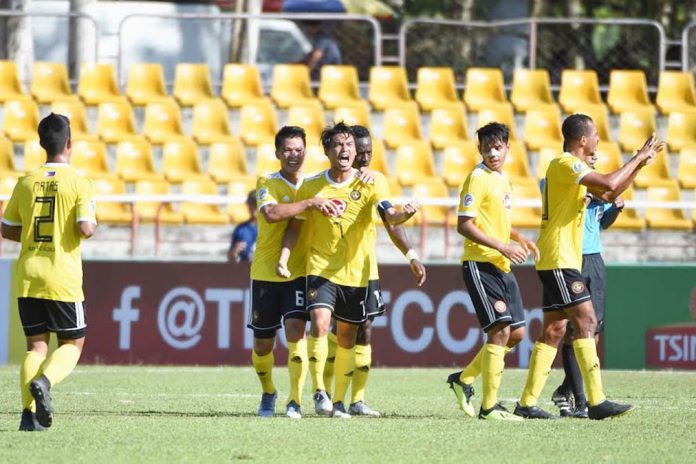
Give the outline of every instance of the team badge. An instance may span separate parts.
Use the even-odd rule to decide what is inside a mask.
[[[578,294],[582,293],[584,291],[585,287],[584,283],[580,281],[576,281],[571,284],[571,289],[573,293]]]
[[[317,289],[313,288],[310,288],[308,292],[308,299],[313,301],[314,300],[317,298],[318,293]]]
[[[579,161],[574,163],[572,168],[575,173],[579,173],[579,172],[583,171],[585,166],[583,162]]]
[[[473,205],[474,203],[474,196],[468,193],[464,196],[463,203],[465,207],[469,207]]]
[[[337,210],[335,215],[333,216],[337,217],[341,217],[344,212],[345,212],[347,205],[345,201],[341,199],[335,198],[331,199],[331,200],[334,204],[335,205]]]
[[[268,190],[265,188],[263,188],[258,191],[258,201],[261,202],[266,199],[268,195]]]
[[[507,309],[507,305],[502,300],[498,300],[493,305],[495,310],[500,313],[504,313]]]
[[[352,190],[350,194],[350,198],[354,201],[356,201],[360,199],[361,198],[361,194],[360,191],[356,190]]]
[[[252,314],[252,320],[253,322],[257,322],[259,319],[259,312],[255,310],[254,310]]]
[[[507,191],[504,195],[503,200],[503,206],[510,211],[512,202],[511,198],[511,194],[508,192]]]

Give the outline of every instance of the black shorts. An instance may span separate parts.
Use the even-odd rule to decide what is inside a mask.
[[[250,312],[247,327],[254,330],[254,337],[259,338],[271,338],[275,336],[276,330],[282,326],[282,321],[290,318],[307,320],[307,315],[305,307],[305,277],[301,277],[294,280],[285,282],[251,281],[251,295]]]
[[[385,314],[386,310],[386,306],[383,299],[379,279],[369,280],[367,291],[367,298],[365,304],[367,315],[369,319]]]
[[[524,311],[519,288],[515,277],[512,272],[505,273],[491,263],[472,261],[463,261],[462,266],[463,278],[471,298],[482,329],[486,332],[495,324],[501,322],[509,323],[511,328],[517,328],[525,325]]]
[[[554,269],[537,271],[543,286],[543,294],[542,311],[548,311],[561,310],[571,306],[575,306],[591,298],[582,274],[574,269]]]
[[[606,266],[600,253],[591,254],[583,255],[582,270],[582,275],[590,294],[597,321],[597,326],[596,333],[602,332],[604,328],[605,305],[606,295],[605,291],[606,287]]]
[[[308,312],[318,308],[327,308],[331,310],[335,319],[354,324],[361,324],[367,320],[368,316],[366,308],[366,303],[368,287],[355,287],[336,284],[322,277],[311,275],[307,277],[307,310]]]
[[[86,333],[86,323],[84,302],[66,302],[36,298],[24,297],[18,299],[18,306],[21,323],[26,336],[33,336],[55,331],[59,339],[72,340],[83,338]]]

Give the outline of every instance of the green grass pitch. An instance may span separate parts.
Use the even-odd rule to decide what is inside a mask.
[[[20,414],[17,366],[0,366],[0,462],[219,462],[240,461],[297,463],[314,462],[438,462],[589,462],[593,463],[638,462],[691,462],[696,454],[696,372],[606,371],[603,375],[605,390],[610,398],[636,405],[636,410],[624,417],[600,422],[574,419],[494,423],[464,417],[455,406],[454,397],[444,380],[453,369],[374,369],[368,386],[367,403],[384,413],[380,419],[355,418],[348,420],[315,417],[308,382],[303,401],[304,418],[298,422],[283,417],[287,391],[287,371],[280,365],[273,373],[280,395],[275,419],[254,417],[260,395],[257,381],[250,367],[213,367],[79,366],[74,374],[52,392],[56,413],[53,427],[46,433],[17,432]],[[499,398],[511,409],[522,390],[526,375],[524,370],[505,371]],[[540,400],[540,406],[557,413],[549,395],[562,379],[562,371],[554,370]],[[478,391],[474,401],[478,408],[481,399]]]

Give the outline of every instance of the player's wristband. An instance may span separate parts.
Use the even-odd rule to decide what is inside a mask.
[[[409,249],[405,256],[408,260],[409,262],[413,260],[420,260],[416,251],[412,249]]]

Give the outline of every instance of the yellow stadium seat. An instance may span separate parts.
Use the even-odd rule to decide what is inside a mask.
[[[415,98],[423,111],[431,111],[437,108],[446,108],[453,107],[457,109],[462,107],[462,102],[457,98],[453,68],[445,67],[420,67],[417,73],[417,85],[415,94]]]
[[[507,156],[503,167],[503,171],[510,179],[512,183],[519,182],[521,178],[523,182],[534,178],[531,174],[528,162],[526,149],[521,141],[511,141]]]
[[[618,170],[623,164],[621,152],[619,145],[616,143],[606,142],[608,143],[600,143],[596,150],[597,159],[595,165],[595,170],[600,173],[607,174]]]
[[[175,210],[172,204],[167,202],[160,203],[160,202],[139,201],[135,203],[135,209],[141,222],[155,222],[158,218],[160,222],[170,224],[183,224],[183,214]],[[135,183],[135,194],[143,196],[152,196],[167,195],[171,194],[171,185],[166,181],[162,179],[160,180],[140,180]]]
[[[603,105],[599,90],[598,76],[595,70],[578,70],[564,69],[561,75],[561,84],[558,99],[563,111],[568,114],[578,113],[582,113],[582,109],[599,105]]]
[[[613,229],[621,229],[626,230],[639,231],[645,228],[645,220],[639,216],[637,210],[632,207],[625,206],[614,222],[611,227]],[[621,198],[625,201],[633,201],[635,196],[633,189],[630,187],[621,194]]]
[[[355,66],[341,65],[325,65],[321,67],[320,76],[320,80],[318,92],[318,97],[327,109],[333,109],[344,106],[350,106],[358,104],[363,101],[360,94],[358,85],[359,83],[357,70]]]
[[[375,110],[382,111],[390,107],[411,106],[413,101],[408,90],[408,83],[405,69],[398,66],[374,66],[370,68],[369,78],[368,99]]]
[[[114,69],[111,64],[83,63],[80,68],[80,74],[78,83],[77,92],[86,105],[98,105],[103,103],[118,102],[126,100],[121,94],[117,83]]]
[[[233,63],[229,63],[224,66],[222,87],[220,96],[224,99],[228,106],[236,108],[262,100],[266,99],[263,93],[259,72],[257,67],[249,64]]]
[[[251,191],[255,189],[256,183],[256,177],[252,176],[248,176],[235,179],[229,182],[227,188],[227,195],[230,197],[234,196],[246,198]],[[233,224],[238,224],[249,219],[249,210],[246,204],[228,204],[227,212]]]
[[[536,178],[539,180],[546,176],[546,172],[551,161],[562,153],[562,146],[555,144],[553,146],[541,147],[538,152],[538,157],[536,169]]]
[[[193,107],[192,130],[192,135],[198,144],[210,144],[214,142],[220,142],[236,140],[232,135],[229,124],[227,106],[219,99],[212,99],[205,102],[198,103]]]
[[[101,141],[95,140],[91,141],[83,140],[79,140],[72,143],[71,165],[83,176],[94,179],[99,178],[110,178],[114,179],[119,178],[117,174],[109,170],[106,145]]]
[[[325,118],[324,111],[320,104],[311,104],[309,105],[297,105],[289,107],[288,116],[288,125],[301,127],[305,130],[307,142],[307,146],[318,144],[321,133],[325,126]]]
[[[679,150],[696,145],[696,112],[674,112],[669,115],[666,140],[670,150]]]
[[[189,224],[225,224],[229,223],[227,215],[222,212],[220,206],[216,204],[199,203],[191,202],[183,202],[181,206],[181,211],[184,217],[185,222]],[[196,180],[187,180],[182,183],[182,194],[187,195],[218,195],[216,184],[212,180],[206,179],[198,179]]]
[[[513,182],[513,193],[512,191],[513,200],[511,212],[511,218],[512,226],[516,228],[520,228],[539,229],[541,222],[541,207],[515,205],[515,202],[521,200],[536,200],[541,202],[541,193],[539,184],[536,180],[530,181],[523,181]]]
[[[411,140],[399,146],[396,152],[395,175],[400,185],[405,186],[411,186],[417,183],[428,182],[435,177],[435,173],[433,155],[430,146],[427,142],[419,140]]]
[[[515,121],[512,106],[509,104],[502,104],[492,107],[484,108],[479,110],[477,120],[477,130],[488,123],[495,122],[505,124],[509,130],[509,140],[517,140]]]
[[[91,133],[87,124],[87,114],[85,106],[78,98],[74,100],[69,100],[55,101],[51,106],[51,108],[54,113],[64,115],[70,119],[71,135],[74,140],[98,140],[99,138],[98,134]]]
[[[530,109],[526,112],[525,121],[524,141],[529,149],[533,150],[537,150],[545,146],[552,146],[557,145],[562,146],[563,142],[563,137],[561,131],[560,113],[557,106],[547,106],[546,108]]]
[[[23,171],[27,173],[36,169],[46,163],[46,151],[40,146],[38,138],[32,140],[28,140],[24,143],[23,156]]]
[[[394,148],[411,140],[420,140],[422,136],[420,120],[420,116],[417,105],[413,104],[408,106],[389,108],[384,111],[384,124],[382,133],[383,139],[387,147]]]
[[[273,74],[271,92],[271,97],[279,108],[288,108],[294,105],[308,105],[317,100],[311,91],[309,70],[307,66],[302,64],[276,64],[273,68]]]
[[[6,136],[15,143],[19,143],[38,138],[37,129],[39,121],[39,109],[36,103],[29,98],[24,100],[18,100],[6,101],[4,105],[3,130]]]
[[[370,129],[370,113],[369,106],[365,100],[353,106],[345,106],[339,107],[334,110],[334,114],[333,121],[338,122],[342,121],[348,125],[360,125]]]
[[[502,71],[498,68],[468,68],[466,74],[466,86],[464,90],[463,97],[467,106],[470,111],[477,112],[487,108],[492,108],[500,105],[509,106],[505,93],[503,76]]]
[[[130,65],[128,74],[128,78],[126,88],[126,95],[134,106],[143,106],[152,103],[158,103],[172,101],[171,97],[167,95],[162,65],[158,63],[135,63]]]
[[[692,222],[685,217],[684,212],[680,209],[670,209],[650,207],[646,209],[645,219],[648,227],[652,229],[667,229],[692,230]],[[666,184],[661,186],[652,186],[647,189],[647,200],[653,202],[677,202],[681,201],[679,190],[675,181],[670,184]]]
[[[696,93],[694,89],[694,78],[692,72],[670,71],[663,71],[660,72],[659,81],[656,99],[656,103],[662,114],[669,114],[676,111],[696,111]]]
[[[596,104],[598,105],[578,106],[575,113],[584,114],[590,117],[593,121],[597,129],[600,141],[607,142],[611,142],[612,140],[609,121],[609,114],[608,107],[603,104]]]
[[[463,104],[459,104],[459,106],[454,106],[447,108],[436,108],[432,110],[430,120],[430,142],[435,149],[444,149],[451,144],[461,142],[469,139],[466,115]]]
[[[276,156],[274,144],[272,140],[268,143],[264,143],[257,146],[256,149],[255,174],[259,177],[278,171],[280,168],[280,163]]]
[[[510,99],[517,112],[526,112],[530,110],[543,110],[549,107],[556,108],[551,92],[549,72],[545,69],[523,69],[519,68],[514,71]]]
[[[155,103],[150,103],[145,107],[145,111],[143,127],[143,135],[149,140],[151,144],[163,144],[169,141],[187,138],[182,127],[182,120],[179,106],[172,100]]]
[[[386,151],[383,142],[379,139],[375,137],[372,137],[372,156],[370,165],[370,169],[381,172],[383,174],[388,177],[389,175],[389,170],[387,161],[386,156]]]
[[[646,188],[654,186],[668,186],[674,183],[676,181],[669,175],[668,160],[668,155],[666,149],[657,154],[652,163],[647,165],[640,170],[634,181],[634,183],[637,188]]]
[[[217,183],[227,183],[236,178],[249,175],[246,160],[244,147],[239,139],[230,139],[232,140],[221,142],[215,142],[209,145],[208,162],[208,175]]]
[[[696,188],[696,146],[682,149],[679,156],[679,160],[677,178],[682,188],[688,189],[692,189]]]
[[[119,143],[116,150],[116,161],[115,170],[124,181],[129,182],[133,182],[141,180],[162,180],[163,176],[155,170],[152,149],[150,143],[143,139],[138,141],[128,141]]]
[[[277,125],[275,111],[272,105],[269,101],[259,101],[261,102],[244,105],[241,110],[239,135],[244,144],[250,146],[256,146],[271,139],[274,139]]]
[[[307,175],[313,175],[330,168],[330,163],[324,152],[323,148],[317,145],[307,145],[305,152],[305,158],[302,170]]]
[[[647,88],[647,82],[644,72],[640,70],[611,70],[610,77],[609,87],[607,95],[607,102],[612,112],[616,114],[626,111],[637,110],[650,110],[655,111],[655,107],[651,103],[648,97]]]
[[[130,204],[123,202],[110,202],[97,200],[97,221],[100,223],[114,223],[118,224],[129,223],[133,222],[133,211]],[[94,188],[96,196],[117,196],[126,194],[126,188],[125,183],[119,179],[99,178],[94,180]]]
[[[449,206],[439,205],[422,205],[419,212],[414,219],[417,223],[436,224],[447,227],[454,222],[453,220],[456,216],[454,211]],[[441,200],[449,198],[448,188],[440,178],[434,178],[423,182],[417,182],[412,187],[412,193],[413,197],[421,199],[430,199]]]
[[[480,161],[480,157],[477,145],[472,141],[461,141],[454,142],[445,147],[443,155],[442,177],[447,186],[458,189],[461,188],[466,178]]]
[[[201,102],[214,98],[214,95],[210,78],[210,72],[207,64],[193,63],[178,63],[175,68],[175,76],[173,92],[174,96],[181,106],[189,107]]]
[[[33,64],[33,73],[31,85],[31,93],[39,104],[46,104],[60,101],[71,100],[76,100],[79,98],[71,90],[65,64],[58,63],[38,61]]]
[[[649,137],[656,132],[656,122],[654,112],[650,110],[633,110],[623,112],[620,116],[618,141],[624,151],[628,152],[632,152],[641,148]]]
[[[19,178],[19,175],[7,175],[3,174],[0,178],[0,195],[8,195],[8,196],[12,194],[15,187]],[[0,214],[2,213],[3,203],[4,202],[0,201]]]
[[[5,102],[15,100],[25,100],[31,98],[23,92],[20,82],[18,70],[15,61],[0,61],[0,102]]]
[[[102,140],[107,143],[117,143],[123,141],[128,141],[141,140],[144,138],[136,132],[135,123],[132,107],[127,100],[117,102],[103,103],[99,105],[97,120],[97,132]]]
[[[207,178],[202,169],[198,151],[198,147],[195,142],[189,139],[179,139],[181,140],[166,142],[162,148],[162,171],[166,179],[171,182],[177,183],[192,179]]]
[[[4,138],[0,138],[0,176],[17,176],[20,174],[16,168],[14,156],[14,151],[12,143],[10,140]]]

